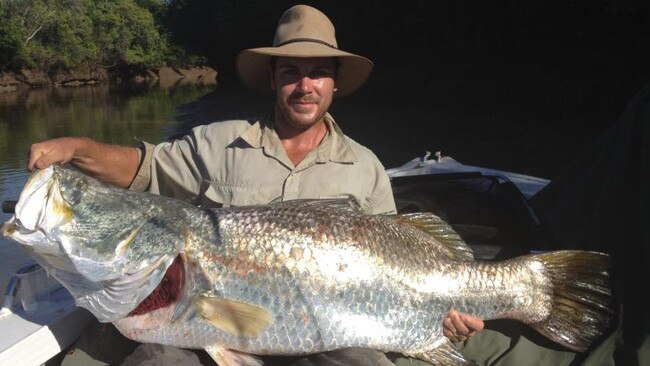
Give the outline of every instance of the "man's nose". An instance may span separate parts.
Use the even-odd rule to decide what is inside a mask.
[[[303,76],[299,78],[299,79],[296,86],[297,89],[304,93],[311,91],[313,81],[307,76]]]

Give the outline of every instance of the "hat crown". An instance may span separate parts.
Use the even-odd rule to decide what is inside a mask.
[[[360,87],[367,79],[373,67],[373,63],[364,57],[338,49],[334,26],[328,17],[320,11],[310,6],[304,5],[295,5],[283,13],[278,22],[272,47],[261,47],[243,50],[238,54],[236,62],[237,73],[243,83],[253,89],[269,95],[274,93],[271,83],[271,71],[269,66],[273,57],[314,58],[336,58],[339,62],[335,80],[337,91],[336,96],[341,97],[350,94]]]
[[[314,8],[306,5],[296,5],[285,11],[279,20],[274,39],[273,46],[278,47],[288,43],[309,41],[323,43],[334,48],[338,48],[337,42],[335,36],[335,29],[333,24],[325,14]]]

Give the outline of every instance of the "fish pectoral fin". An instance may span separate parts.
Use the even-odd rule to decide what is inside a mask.
[[[455,348],[453,344],[448,338],[445,337],[435,343],[439,344],[430,350],[414,356],[418,358],[435,365],[464,366],[476,366],[477,364],[472,360],[465,357]]]
[[[236,336],[251,337],[255,337],[264,331],[273,322],[273,318],[267,310],[261,307],[251,304],[235,300],[204,296],[198,296],[194,302],[201,316],[215,326]]]
[[[219,366],[263,366],[263,362],[259,359],[251,355],[233,350],[228,349],[220,345],[212,345],[205,348],[206,351]]]

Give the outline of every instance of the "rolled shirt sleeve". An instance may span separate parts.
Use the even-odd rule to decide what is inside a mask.
[[[141,192],[147,190],[149,186],[151,178],[151,164],[153,153],[154,145],[148,142],[140,141],[140,165],[137,172],[135,177],[128,188],[131,190]]]

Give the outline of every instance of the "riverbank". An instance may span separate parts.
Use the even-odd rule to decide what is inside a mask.
[[[159,86],[166,89],[177,86],[190,85],[216,85],[217,70],[203,65],[197,67],[163,67],[155,69],[111,68],[91,68],[49,73],[37,70],[23,69],[17,72],[0,73],[0,92],[13,92],[29,88],[90,85],[105,83],[125,82],[155,86]]]

